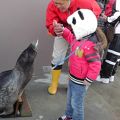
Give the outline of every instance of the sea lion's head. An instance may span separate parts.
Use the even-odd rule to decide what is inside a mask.
[[[16,63],[16,66],[20,67],[25,70],[26,69],[30,68],[33,64],[34,61],[37,54],[37,53],[38,39],[37,41],[30,44],[27,48],[27,49],[24,50],[21,54]]]

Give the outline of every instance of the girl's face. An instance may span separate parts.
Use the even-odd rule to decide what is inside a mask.
[[[54,3],[59,10],[63,12],[67,11],[69,7],[70,3],[70,0],[54,0]]]

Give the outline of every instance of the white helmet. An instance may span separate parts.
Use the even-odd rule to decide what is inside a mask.
[[[71,25],[72,28],[76,38],[78,40],[95,32],[97,27],[97,19],[93,12],[91,10],[87,9],[80,9],[78,10],[68,17],[67,20],[68,24]]]

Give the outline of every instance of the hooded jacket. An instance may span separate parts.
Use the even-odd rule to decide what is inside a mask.
[[[95,45],[95,43],[94,43],[88,39],[89,40],[83,40],[77,41],[72,33],[66,28],[64,28],[63,33],[63,38],[70,44],[71,48],[71,53],[75,53],[71,55],[69,59],[69,71],[71,80],[79,84],[83,84],[83,81],[86,80],[91,83],[91,82],[96,80],[96,79],[99,74],[101,67],[101,63],[99,53],[94,49]]]

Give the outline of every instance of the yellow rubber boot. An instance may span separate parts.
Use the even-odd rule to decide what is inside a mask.
[[[49,94],[53,95],[56,94],[58,85],[59,77],[60,79],[61,70],[52,70],[52,77],[51,84],[48,88],[48,90]]]

